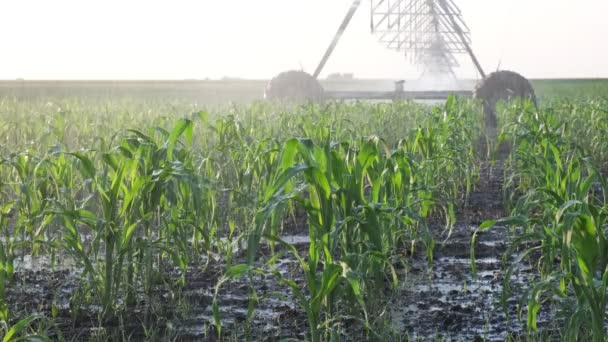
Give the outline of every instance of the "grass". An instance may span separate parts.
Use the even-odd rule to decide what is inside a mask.
[[[4,98],[0,100],[0,135],[4,140],[0,150],[0,319],[5,336],[25,329],[37,320],[51,336],[52,317],[27,316],[7,305],[6,288],[14,285],[14,260],[26,254],[51,255],[53,260],[69,254],[82,270],[69,306],[75,317],[98,305],[97,323],[103,327],[124,319],[138,302],[153,303],[156,288],[187,286],[186,269],[206,269],[211,259],[220,262],[224,271],[216,286],[213,314],[219,339],[226,336],[219,304],[225,286],[238,279],[246,282],[249,299],[245,324],[248,328],[259,300],[256,281],[272,277],[291,294],[306,318],[311,341],[349,339],[345,325],[353,325],[366,340],[390,339],[385,307],[400,281],[395,266],[409,261],[403,252],[419,241],[432,268],[435,247],[450,236],[459,212],[478,182],[480,165],[486,157],[481,115],[476,102],[451,98],[443,105],[431,107],[410,102],[388,103],[329,103],[318,106],[281,106],[258,102],[245,106],[234,105],[218,110],[144,97],[137,101],[105,102],[96,98],[36,98]],[[508,144],[512,152],[505,163],[505,202],[513,217],[483,223],[481,230],[500,224],[524,229],[513,229],[511,249],[524,249],[524,258],[539,267],[539,279],[520,295],[531,334],[537,328],[536,315],[542,305],[553,305],[566,322],[560,334],[571,339],[605,340],[606,285],[608,281],[605,228],[607,219],[606,186],[608,101],[598,96],[586,100],[575,94],[572,99],[558,99],[544,94],[540,110],[529,106],[505,105],[499,113],[502,132],[499,143]],[[299,210],[304,214],[310,243],[304,251],[281,239],[285,221]],[[282,273],[276,264],[285,256],[298,261],[296,273]],[[562,98],[560,84],[539,90]],[[445,227],[441,235],[428,228],[439,221]],[[162,334],[154,328],[145,327],[148,335]],[[245,258],[239,258],[238,248],[246,247]]]

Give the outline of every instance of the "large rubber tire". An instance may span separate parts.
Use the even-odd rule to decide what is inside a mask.
[[[289,102],[309,102],[307,101],[317,102],[322,101],[324,96],[324,90],[319,82],[309,74],[303,71],[292,70],[292,71],[283,72],[270,81],[265,90],[264,99],[271,100]]]
[[[536,105],[537,101],[534,89],[529,81],[519,74],[511,71],[498,71],[489,75],[484,79],[478,82],[474,90],[473,98],[482,100],[485,115],[486,129],[495,134],[497,124],[496,111],[496,106],[499,101],[507,101],[516,99],[531,100]]]

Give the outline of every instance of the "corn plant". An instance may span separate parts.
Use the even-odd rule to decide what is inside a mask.
[[[49,205],[60,196],[61,188],[57,175],[46,159],[40,159],[26,153],[14,155],[0,162],[0,174],[9,181],[0,181],[0,197],[2,205],[0,209],[0,234],[2,238],[0,242],[0,319],[7,321],[9,317],[8,308],[5,303],[5,288],[12,279],[15,259],[26,254],[36,254],[49,250],[44,247],[51,247],[52,263],[54,265],[55,248],[52,242],[52,238],[49,234],[48,229],[52,222],[52,214],[47,212]]]
[[[167,255],[182,270],[189,262],[188,238],[208,235],[204,228],[204,208],[202,181],[194,173],[190,155],[178,140],[184,134],[188,141],[192,141],[192,122],[188,120],[178,121],[171,133],[161,133],[166,139],[163,145],[156,144],[153,139],[138,131],[131,131],[115,149],[101,154],[101,164],[96,166],[94,159],[83,153],[69,153],[80,171],[82,179],[89,180],[92,195],[86,202],[69,206],[58,206],[54,213],[63,218],[65,227],[64,244],[67,251],[84,266],[83,279],[87,279],[90,289],[97,297],[102,305],[104,318],[112,318],[119,302],[133,303],[140,277],[145,293],[149,294],[157,276],[162,273],[162,262]],[[94,232],[92,241],[85,241],[80,233],[83,226]]]
[[[475,121],[476,117],[468,114],[470,109],[466,107],[459,106],[455,98],[451,96],[443,108],[436,108],[429,121],[423,126],[419,127],[413,132],[414,136],[402,144],[413,154],[419,170],[421,189],[420,198],[427,198],[424,203],[425,209],[425,216],[438,209],[445,220],[449,236],[456,220],[456,207],[460,203],[465,203],[477,180],[477,157],[475,149],[475,135],[473,129],[479,125]]]
[[[9,309],[6,300],[6,287],[13,277],[14,269],[13,263],[14,259],[13,243],[11,243],[11,239],[9,233],[9,225],[8,220],[12,205],[12,203],[8,203],[3,205],[0,212],[0,229],[2,233],[2,241],[0,241],[0,321],[7,322],[9,319]]]
[[[391,263],[399,245],[403,244],[406,236],[417,236],[416,229],[420,219],[408,205],[414,206],[421,202],[414,199],[417,193],[408,186],[403,187],[402,176],[410,177],[410,163],[405,159],[386,159],[392,157],[391,152],[383,149],[380,141],[376,139],[365,141],[353,148],[346,144],[334,144],[327,142],[321,146],[316,146],[311,139],[291,139],[285,143],[280,160],[280,166],[265,196],[265,204],[258,216],[256,229],[250,232],[247,240],[249,267],[253,267],[256,260],[257,247],[263,237],[274,243],[279,243],[298,260],[306,279],[306,292],[296,283],[275,270],[270,271],[280,282],[291,289],[303,310],[307,313],[312,340],[320,340],[324,334],[320,328],[331,322],[337,322],[341,316],[338,304],[343,300],[356,302],[362,311],[361,322],[366,326],[369,320],[367,312],[366,297],[363,290],[382,287],[387,269],[392,271],[392,281],[396,283],[396,274]],[[275,216],[286,206],[287,201],[303,207],[307,213],[310,239],[310,245],[306,258],[279,238],[272,222],[276,222]],[[307,191],[301,196],[302,187],[297,185],[300,178]],[[327,329],[328,337],[337,335],[333,329]],[[391,208],[388,202],[402,205],[402,208]],[[400,171],[397,162],[407,162]],[[236,272],[242,276],[246,272]]]
[[[606,237],[606,181],[592,159],[587,157],[587,151],[570,140],[568,125],[549,113],[522,112],[517,122],[507,128],[503,137],[508,135],[514,146],[514,153],[511,159],[511,176],[507,178],[506,186],[519,195],[514,198],[512,213],[514,217],[503,222],[517,223],[525,232],[513,241],[510,251],[520,248],[524,249],[521,259],[540,252],[541,258],[537,260],[540,277],[526,291],[524,297],[527,303],[527,324],[530,329],[537,329],[537,316],[542,305],[548,301],[558,304],[566,321],[562,334],[573,340],[584,339],[605,340],[606,286],[608,282],[608,263]],[[486,229],[494,225],[497,221],[488,221],[481,228]],[[509,290],[508,280],[504,289]],[[510,267],[508,275],[514,271]]]
[[[0,321],[0,331],[3,337],[2,342],[12,342],[28,340],[29,341],[33,340],[40,341],[52,341],[48,336],[49,334],[50,327],[43,327],[46,323],[44,317],[40,315],[32,315],[21,320],[11,326],[8,326]],[[42,321],[37,328],[33,327],[33,326],[36,321]]]

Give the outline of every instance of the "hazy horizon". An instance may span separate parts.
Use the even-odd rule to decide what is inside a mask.
[[[351,3],[347,0],[321,1],[269,0],[258,2],[242,0],[207,2],[180,0],[170,2],[132,0],[127,3],[115,0],[94,3],[71,0],[44,1],[23,0],[0,3],[0,30],[4,31],[0,67],[0,80],[53,80],[198,80],[228,77],[248,79],[268,79],[285,70],[298,69],[313,71]],[[608,1],[582,0],[575,5],[570,1],[563,0],[509,1],[487,0],[482,2],[473,0],[457,1],[472,32],[473,48],[487,73],[499,68],[514,70],[532,79],[573,78],[608,78],[608,48],[605,43],[608,27],[601,24],[608,9]],[[416,79],[420,72],[400,54],[386,49],[369,32],[369,2],[365,0],[321,76],[338,72],[354,73],[358,79]],[[467,80],[479,77],[467,56],[461,56],[462,67],[457,70],[457,75]]]

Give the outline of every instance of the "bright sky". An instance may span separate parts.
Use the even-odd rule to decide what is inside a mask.
[[[183,79],[227,76],[249,78],[270,78],[282,71],[299,68],[312,72],[351,4],[351,0],[22,0],[0,0],[0,79]],[[580,77],[608,77],[608,25],[605,18],[608,11],[608,0],[457,0],[472,31],[473,47],[486,71],[500,68],[515,70],[531,78]],[[354,72],[359,78],[416,78],[420,72],[400,54],[386,50],[369,32],[369,0],[365,0],[323,73]],[[463,58],[463,66],[456,72],[462,77],[476,77],[475,69],[468,59]]]

